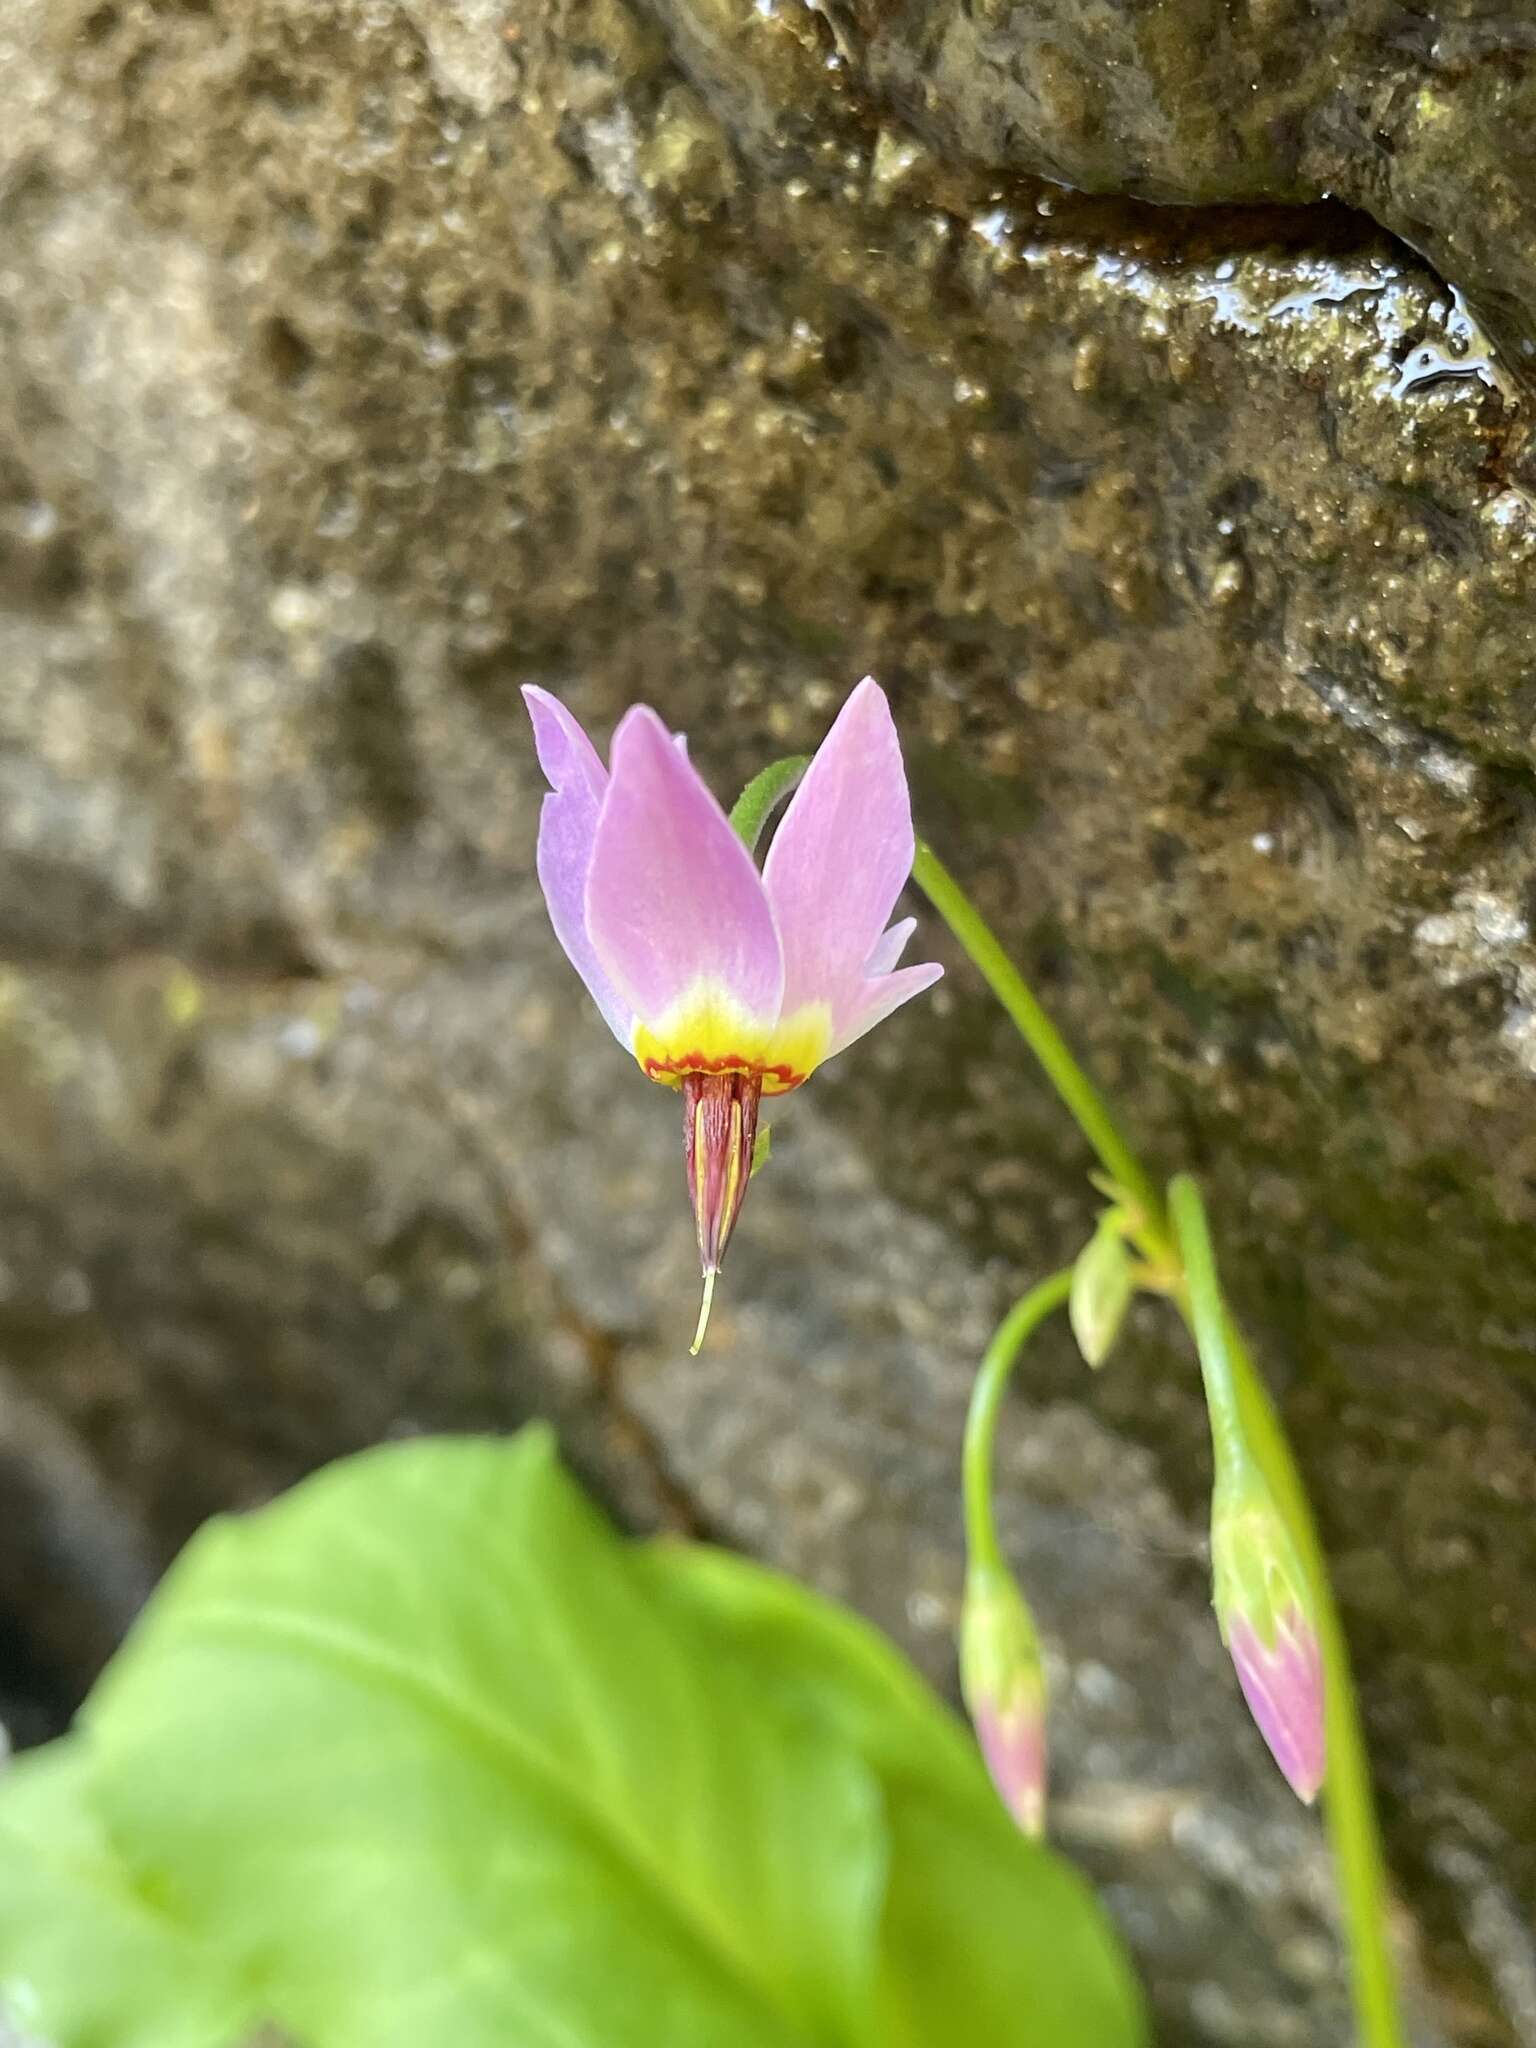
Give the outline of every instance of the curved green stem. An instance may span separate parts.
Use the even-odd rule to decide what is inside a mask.
[[[730,823],[750,850],[755,852],[760,837],[775,809],[792,794],[810,764],[811,756],[792,756],[778,760],[761,771],[744,788],[730,812]]]
[[[929,846],[919,842],[912,875],[981,974],[1025,1040],[1112,1179],[1152,1223],[1161,1216],[1154,1186],[1118,1129],[1109,1108],[1070,1051],[1063,1038],[974,905]]]
[[[1324,1809],[1342,1902],[1358,2033],[1362,2048],[1405,2048],[1387,1924],[1388,1885],[1363,1730],[1344,1632],[1304,1483],[1272,1399],[1221,1296],[1212,1255],[1198,1273],[1179,1272],[1173,1295],[1200,1348],[1196,1317],[1218,1316],[1227,1374],[1225,1392],[1234,1397],[1242,1439],[1267,1480],[1287,1520],[1313,1587],[1325,1668],[1327,1763]],[[1149,1258],[1175,1267],[1179,1259],[1162,1201],[1104,1102],[977,909],[930,848],[919,844],[913,876],[1015,1024],[1110,1177],[1137,1207],[1138,1235]],[[995,1334],[978,1376],[966,1437],[965,1492],[967,1530],[974,1554],[990,1562],[998,1554],[990,1498],[991,1447],[1001,1396],[1018,1349],[1038,1323],[1070,1290],[1070,1275],[1057,1274],[1026,1295]]]
[[[1230,1322],[1223,1304],[1203,1202],[1192,1177],[1181,1173],[1169,1186],[1169,1210],[1183,1269],[1183,1285],[1178,1291],[1179,1306],[1193,1335],[1204,1382],[1216,1472],[1234,1478],[1251,1462],[1229,1340]]]
[[[966,1422],[963,1456],[963,1491],[968,1552],[971,1565],[986,1566],[1002,1563],[992,1508],[991,1467],[997,1421],[1011,1371],[1024,1344],[1043,1321],[1069,1298],[1072,1274],[1069,1267],[1041,1281],[1017,1302],[992,1336],[976,1376]]]

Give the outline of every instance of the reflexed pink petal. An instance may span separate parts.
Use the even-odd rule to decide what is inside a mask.
[[[866,977],[882,976],[895,968],[906,945],[916,927],[916,919],[908,916],[894,924],[883,934],[865,963],[863,971]]]
[[[1267,1647],[1244,1617],[1234,1617],[1228,1631],[1229,1647],[1243,1694],[1259,1730],[1287,1781],[1302,1800],[1310,1804],[1322,1784],[1325,1767],[1324,1681],[1318,1637],[1299,1613],[1282,1626],[1274,1646]]]
[[[599,822],[586,887],[586,924],[600,964],[639,1020],[655,1025],[696,982],[712,982],[753,1018],[777,1021],[783,989],[783,961],[762,878],[724,812],[652,710],[641,705],[625,713],[611,749],[611,779]]]
[[[537,853],[537,870],[556,935],[614,1033],[628,1047],[632,1014],[599,962],[587,934],[584,909],[586,882],[608,775],[580,724],[556,698],[536,686],[526,686],[522,692],[532,722],[538,759],[551,788],[541,807]]]
[[[772,842],[762,876],[783,946],[785,969],[784,1008],[788,1015],[807,1002],[829,1000],[840,1027],[839,1011],[859,1001],[859,989],[898,896],[911,871],[915,850],[909,798],[899,743],[885,695],[873,678],[864,678],[846,701],[795,793]]]
[[[552,788],[558,791],[579,780],[599,801],[608,783],[608,772],[580,723],[556,697],[536,685],[525,685],[521,691],[533,726],[535,744],[540,766]]]
[[[843,1050],[913,997],[924,991],[941,978],[944,970],[937,962],[903,968],[863,984],[835,1010],[835,1035],[828,1057]]]

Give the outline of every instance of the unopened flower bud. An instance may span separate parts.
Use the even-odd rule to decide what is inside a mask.
[[[1096,1368],[1104,1363],[1116,1339],[1135,1288],[1132,1261],[1122,1233],[1122,1218],[1112,1210],[1102,1218],[1096,1231],[1075,1262],[1068,1305],[1069,1320],[1081,1354],[1090,1367]]]
[[[960,1632],[960,1661],[962,1689],[984,1758],[997,1791],[1023,1832],[1035,1838],[1043,1834],[1046,1784],[1045,1685],[1038,1638],[1032,1616],[1013,1578],[1001,1565],[973,1565],[968,1569]]]
[[[1219,1480],[1214,1501],[1211,1543],[1216,1614],[1247,1704],[1277,1764],[1297,1795],[1310,1804],[1322,1784],[1325,1766],[1324,1670],[1310,1589],[1293,1540],[1266,1483],[1250,1468],[1233,1481]]]

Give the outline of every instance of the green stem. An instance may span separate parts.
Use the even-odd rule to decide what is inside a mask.
[[[810,764],[810,756],[792,756],[773,762],[752,779],[742,791],[730,813],[730,823],[751,852],[755,851],[763,830],[778,805],[791,795]]]
[[[1178,1302],[1194,1338],[1204,1383],[1217,1476],[1234,1480],[1251,1463],[1235,1372],[1228,1339],[1229,1321],[1224,1309],[1204,1207],[1195,1182],[1183,1173],[1169,1185],[1169,1210],[1183,1269],[1183,1283]]]
[[[1244,1440],[1285,1514],[1312,1584],[1324,1660],[1327,1763],[1324,1808],[1343,1908],[1358,2034],[1362,2048],[1405,2048],[1387,1925],[1388,1887],[1365,1741],[1343,1628],[1305,1487],[1279,1415],[1220,1293],[1212,1256],[1207,1272],[1185,1278],[1174,1294],[1200,1348],[1196,1314],[1210,1318],[1213,1291],[1221,1346]],[[930,848],[919,843],[913,876],[1015,1024],[1112,1180],[1137,1205],[1139,1236],[1150,1259],[1172,1263],[1174,1251],[1166,1214],[1150,1178],[1121,1135],[1108,1108],[979,912]],[[1070,1275],[1057,1274],[1026,1295],[998,1330],[981,1366],[967,1427],[964,1480],[968,1540],[977,1561],[994,1562],[998,1554],[990,1497],[991,1447],[999,1404],[1014,1360],[1027,1336],[1070,1290]],[[1195,1288],[1204,1289],[1197,1312]]]
[[[968,1554],[972,1566],[995,1566],[1002,1562],[993,1515],[991,1477],[992,1456],[998,1418],[1011,1371],[1025,1343],[1044,1319],[1067,1300],[1071,1285],[1070,1267],[1039,1282],[1013,1307],[993,1335],[977,1373],[967,1417],[963,1455],[963,1488]]]
[[[975,906],[929,846],[919,842],[912,876],[982,975],[1021,1034],[1112,1179],[1155,1229],[1162,1213],[1153,1184],[1121,1134],[1108,1107]]]

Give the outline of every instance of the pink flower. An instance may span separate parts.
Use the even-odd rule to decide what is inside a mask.
[[[539,759],[552,790],[542,807],[536,864],[556,934],[614,1033],[651,1079],[679,1088],[683,1096],[686,1162],[706,1288],[698,1348],[716,1275],[739,1212],[750,1172],[761,1097],[783,1095],[942,974],[939,965],[896,967],[915,920],[886,925],[914,861],[914,838],[901,749],[884,693],[870,677],[854,689],[811,763],[774,835],[762,871],[676,740],[648,706],[629,709],[614,734],[608,770],[575,718],[547,691],[525,688]]]

